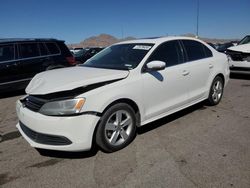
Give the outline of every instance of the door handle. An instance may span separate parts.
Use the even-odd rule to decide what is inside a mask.
[[[189,75],[190,72],[186,70],[185,69],[182,73],[183,76],[185,76]]]
[[[211,64],[209,64],[209,68],[212,69],[214,66]]]

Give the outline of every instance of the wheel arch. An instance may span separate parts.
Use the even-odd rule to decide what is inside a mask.
[[[219,77],[221,77],[223,81],[223,85],[225,85],[225,77],[222,73],[218,73],[214,78]]]
[[[132,108],[135,112],[136,120],[136,124],[137,128],[139,125],[140,127],[141,117],[140,109],[136,102],[131,99],[127,98],[121,98],[119,99],[118,99],[112,102],[108,105],[105,108],[101,114],[103,114],[108,109],[112,106],[119,103],[123,103],[127,104],[132,107]]]

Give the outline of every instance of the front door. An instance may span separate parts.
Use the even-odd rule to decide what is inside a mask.
[[[160,45],[153,53],[149,58],[148,62],[155,60],[163,61],[166,63],[166,67],[164,70],[147,72],[142,73],[144,86],[143,95],[145,103],[145,121],[152,119],[156,119],[160,116],[177,109],[187,104],[188,95],[188,91],[189,75],[186,69],[186,64],[183,64],[183,53],[179,41],[169,41]]]

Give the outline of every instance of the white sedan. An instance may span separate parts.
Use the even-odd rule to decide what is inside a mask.
[[[235,46],[228,48],[226,52],[229,58],[229,63],[231,72],[234,73],[244,73],[249,74],[250,68],[250,35],[248,35],[241,40],[237,46]]]
[[[222,98],[223,90],[229,79],[229,67],[226,55],[218,52],[201,40],[185,37],[163,37],[165,38],[143,39],[123,42],[110,46],[90,59],[83,65],[76,67],[53,70],[38,74],[31,81],[26,89],[27,96],[17,101],[16,108],[19,120],[17,127],[25,139],[35,148],[70,151],[81,151],[91,149],[93,142],[106,152],[112,152],[122,149],[132,141],[136,134],[136,128],[205,100],[211,105],[217,105]]]

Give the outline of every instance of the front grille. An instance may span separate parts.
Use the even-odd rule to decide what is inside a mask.
[[[24,106],[31,110],[35,112],[38,112],[40,109],[48,100],[43,99],[36,97],[29,95],[31,96],[28,96],[22,100],[21,101]]]
[[[227,54],[230,56],[233,61],[243,61],[249,58],[249,54],[247,53],[240,52],[229,50],[227,50]]]
[[[73,143],[67,138],[63,136],[50,135],[36,132],[32,130],[26,126],[21,122],[19,122],[21,128],[24,133],[32,140],[37,143],[49,145],[69,145]]]

